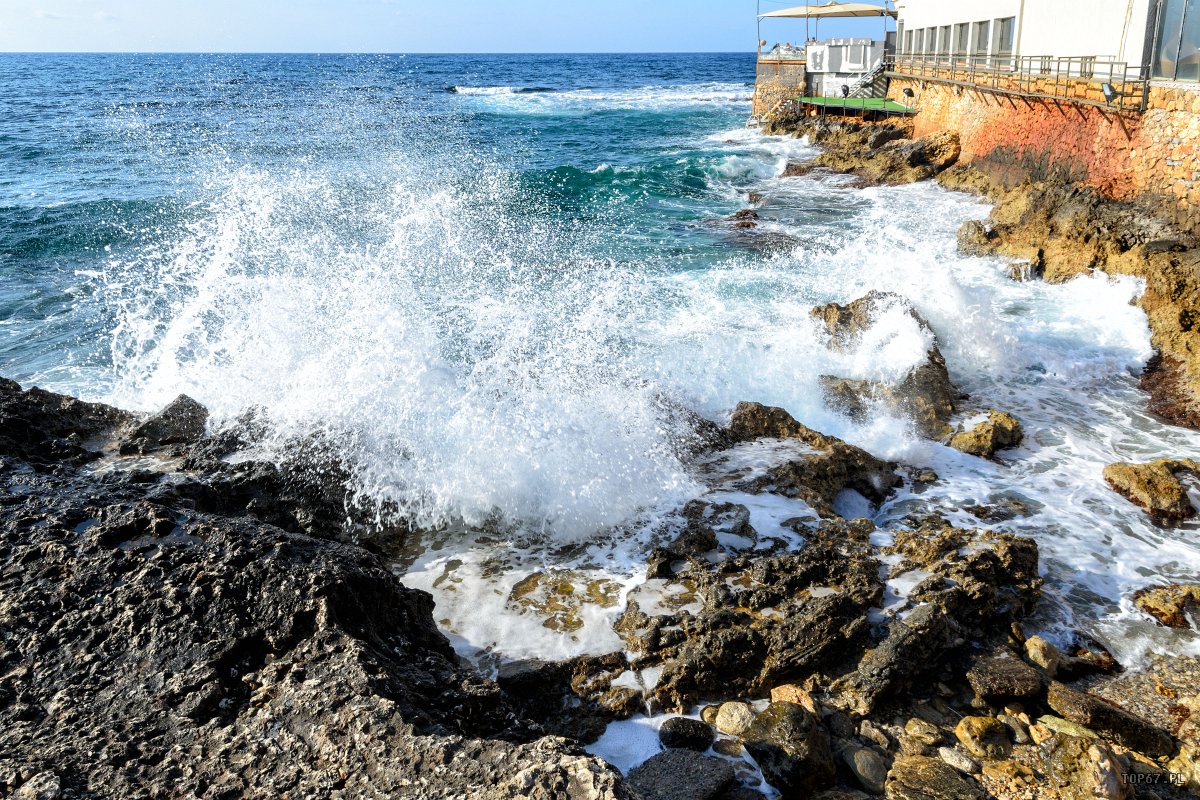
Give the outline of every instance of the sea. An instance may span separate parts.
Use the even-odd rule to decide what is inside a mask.
[[[1152,351],[1137,280],[1092,274],[1061,285],[1011,280],[1005,262],[957,254],[957,228],[990,212],[986,202],[930,184],[861,188],[843,176],[779,177],[788,163],[814,157],[812,144],[747,127],[755,68],[753,54],[563,55],[0,55],[0,374],[23,383],[150,412],[185,392],[207,405],[217,428],[253,408],[270,426],[257,457],[276,456],[287,442],[318,433],[350,468],[355,496],[386,525],[401,517],[425,532],[394,565],[404,582],[433,592],[437,619],[460,653],[484,666],[621,649],[610,623],[632,597],[644,608],[682,600],[645,577],[644,556],[692,498],[743,503],[760,537],[787,538],[783,520],[815,515],[799,500],[739,493],[731,481],[789,457],[786,444],[746,446],[699,465],[680,454],[680,406],[722,423],[743,399],[783,407],[806,424],[941,479],[927,487],[908,486],[879,507],[848,491],[838,511],[898,526],[909,513],[940,513],[958,525],[1011,530],[1040,543],[1046,602],[1030,626],[1063,643],[1073,629],[1100,640],[1129,666],[1151,653],[1200,654],[1200,634],[1163,629],[1134,609],[1130,593],[1144,585],[1200,579],[1198,525],[1162,530],[1106,486],[1100,472],[1111,461],[1200,455],[1200,434],[1165,424],[1148,413],[1136,379]],[[850,301],[873,289],[902,293],[930,323],[954,381],[968,396],[960,421],[997,407],[1022,419],[1026,442],[992,460],[970,457],[918,436],[909,421],[881,410],[853,421],[823,399],[821,375],[896,381],[921,361],[934,340],[904,312],[885,315],[851,352],[830,352],[809,314],[816,304]],[[919,574],[889,579],[888,608],[900,608]],[[725,218],[754,206],[759,227],[737,229]],[[1022,509],[996,522],[982,506]]]

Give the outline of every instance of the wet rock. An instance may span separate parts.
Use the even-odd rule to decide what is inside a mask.
[[[991,254],[992,236],[982,221],[971,220],[963,223],[957,234],[957,247],[959,254],[967,256],[985,256]]]
[[[1066,658],[1060,650],[1041,636],[1032,636],[1027,639],[1024,645],[1026,656],[1032,664],[1043,669],[1050,678],[1056,677]]]
[[[905,734],[926,746],[933,746],[939,744],[943,738],[941,730],[935,725],[918,717],[912,717],[905,724]]]
[[[700,752],[704,752],[712,745],[714,737],[713,730],[708,725],[701,721],[684,717],[674,717],[665,721],[659,729],[659,738],[663,746],[669,749],[678,748]]]
[[[716,718],[719,711],[719,705],[709,705],[702,708],[700,714],[702,722],[710,726],[715,727],[716,725]]]
[[[1108,746],[1098,741],[1057,734],[1040,745],[1040,753],[1044,766],[1044,770],[1051,784],[1071,800],[1129,800],[1134,794],[1132,785],[1124,781],[1123,774],[1116,756]]]
[[[748,704],[735,701],[730,701],[722,704],[718,709],[714,724],[717,729],[723,733],[737,737],[742,737],[754,722],[755,713]]]
[[[869,719],[865,719],[859,725],[859,735],[886,751],[892,748],[893,744],[889,735],[877,724]]]
[[[104,404],[87,403],[74,398],[45,391],[35,387],[25,391],[15,382],[0,377],[0,453],[28,464],[38,470],[45,470],[61,464],[79,465],[98,458],[106,439],[118,428],[129,423],[133,416]]]
[[[843,752],[842,756],[849,769],[861,786],[869,792],[876,795],[883,794],[889,769],[889,765],[886,759],[876,751],[868,747],[851,748]]]
[[[195,444],[203,437],[209,414],[205,407],[187,395],[180,395],[160,411],[137,425],[121,442],[120,449],[121,453],[147,453],[171,445]]]
[[[949,441],[951,447],[965,453],[982,457],[990,457],[1000,450],[1019,445],[1023,439],[1023,432],[1020,422],[1010,414],[993,410],[988,412],[987,419],[977,424],[968,430],[960,427]]]
[[[1188,628],[1191,624],[1188,617],[1200,607],[1200,584],[1173,584],[1171,585],[1150,587],[1136,591],[1133,598],[1136,605],[1143,611],[1152,616],[1162,624],[1174,628]]]
[[[996,717],[1009,729],[1014,743],[1019,744],[1026,744],[1030,743],[1031,739],[1029,731],[1029,726],[1019,718],[1008,714],[1001,714]]]
[[[977,758],[995,760],[1007,758],[1011,751],[1011,743],[1007,726],[993,717],[967,716],[960,721],[954,731],[956,738],[969,753]]]
[[[629,783],[636,789],[642,800],[713,800],[732,784],[734,779],[734,769],[727,761],[680,749],[673,749],[658,754],[630,772],[628,776]]]
[[[645,708],[641,693],[629,687],[612,687],[612,681],[627,669],[627,663],[621,653],[603,656],[586,656],[559,662],[532,660],[505,663],[498,671],[497,683],[523,718],[534,721],[547,733],[587,743],[595,741],[613,719],[625,719]]]
[[[796,421],[784,409],[743,402],[736,407],[730,421],[730,433],[736,441],[749,441],[760,438],[797,439],[813,449],[813,453],[770,470],[768,474],[746,486],[749,490],[762,491],[770,487],[773,492],[801,498],[823,516],[834,517],[833,504],[839,493],[846,489],[854,489],[874,502],[880,502],[903,481],[895,471],[896,465],[876,458],[870,454],[839,439],[819,433]]]
[[[956,770],[966,775],[974,775],[981,773],[981,766],[977,761],[968,755],[954,748],[945,746],[937,748],[937,755],[942,761]]]
[[[865,331],[874,326],[882,314],[898,307],[913,318],[932,343],[924,361],[894,385],[832,377],[823,378],[823,387],[832,404],[843,409],[852,417],[862,417],[870,404],[877,403],[894,412],[912,417],[922,435],[941,440],[950,434],[948,419],[953,414],[959,393],[950,381],[947,369],[932,329],[905,298],[893,293],[873,291],[845,306],[834,303],[814,308],[812,314],[823,323],[831,338],[830,345],[841,350],[854,346]]]
[[[768,782],[787,796],[806,796],[832,785],[835,775],[835,769],[828,735],[820,726],[815,716],[795,703],[771,703],[755,720],[745,734],[744,746],[758,764]]]
[[[1174,525],[1195,515],[1196,511],[1188,498],[1186,490],[1179,477],[1180,474],[1196,475],[1200,469],[1200,463],[1189,460],[1160,459],[1152,462],[1141,464],[1120,462],[1109,465],[1104,469],[1104,478],[1113,490],[1145,510],[1155,524],[1165,526]]]
[[[811,694],[803,688],[794,684],[786,684],[772,688],[770,694],[771,702],[791,702],[802,706],[811,713],[820,715],[820,711],[815,700]]]
[[[814,167],[822,167],[838,173],[851,173],[867,184],[904,184],[932,178],[956,162],[961,152],[958,135],[952,132],[939,132],[915,140],[899,139],[889,141],[873,149],[855,146],[826,149],[811,162]]]
[[[967,674],[968,681],[978,696],[991,701],[1002,701],[1015,698],[1022,699],[1034,697],[1042,692],[1043,680],[1039,673],[1008,651],[1003,651],[997,655],[977,658]]]
[[[1174,739],[1168,732],[1095,696],[1073,690],[1060,683],[1051,683],[1048,693],[1047,703],[1053,710],[1067,720],[1099,732],[1126,747],[1153,757],[1172,757],[1177,749]]]
[[[890,771],[885,790],[885,796],[890,800],[982,800],[985,796],[976,783],[940,760],[919,756],[902,755],[896,758]]]
[[[432,597],[401,585],[385,561],[359,546],[282,530],[244,513],[228,515],[201,509],[172,482],[111,480],[75,466],[90,459],[89,439],[108,436],[131,419],[123,413],[39,392],[25,393],[0,385],[0,485],[25,487],[0,518],[0,614],[6,633],[0,648],[0,757],[38,766],[22,783],[40,774],[61,780],[64,795],[159,796],[177,795],[182,782],[207,796],[437,795],[476,798],[556,797],[572,787],[586,797],[631,800],[633,791],[613,768],[520,716],[497,685],[462,665],[434,623]],[[36,458],[45,469],[33,470],[25,455]]]

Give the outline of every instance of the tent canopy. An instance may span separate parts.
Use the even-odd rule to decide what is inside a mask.
[[[760,19],[771,18],[840,18],[863,17],[879,17],[884,16],[896,18],[897,13],[882,6],[860,3],[846,3],[830,2],[822,5],[800,6],[778,10],[760,15]]]

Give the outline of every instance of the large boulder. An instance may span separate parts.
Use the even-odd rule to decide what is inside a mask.
[[[802,499],[823,517],[837,518],[833,505],[838,495],[845,489],[854,489],[872,501],[881,502],[902,482],[896,471],[896,464],[878,458],[835,437],[822,434],[798,422],[785,409],[742,401],[733,411],[729,428],[734,441],[750,441],[761,438],[797,439],[807,445],[813,451],[772,468],[764,475],[744,487],[756,491],[769,490]]]
[[[900,755],[895,760],[888,776],[884,795],[890,800],[984,800],[986,795],[975,781],[962,775],[956,770],[941,760],[917,755]]]
[[[713,800],[721,796],[734,782],[734,769],[730,762],[716,758],[702,755],[685,749],[671,749],[656,755],[629,772],[628,780],[643,800]]]
[[[744,745],[759,766],[768,782],[782,793],[785,798],[804,798],[833,784],[836,773],[829,737],[813,714],[796,703],[776,702],[770,704],[755,720],[745,734]]]
[[[1017,446],[1022,442],[1024,436],[1021,424],[1014,416],[1005,412],[990,410],[985,419],[968,428],[961,426],[949,441],[950,447],[971,455],[983,457],[990,457],[1000,450]]]
[[[147,453],[172,445],[194,444],[203,437],[209,415],[207,409],[191,397],[181,394],[164,408],[143,421],[131,430],[120,444],[121,453]]]
[[[1072,689],[1055,681],[1049,687],[1047,703],[1053,710],[1067,720],[1102,734],[1125,747],[1155,758],[1173,756],[1177,751],[1177,744],[1171,734],[1143,719],[1115,706],[1096,696]]]
[[[827,400],[853,417],[862,417],[871,403],[879,404],[890,411],[911,417],[922,435],[939,440],[946,438],[951,432],[948,421],[954,410],[959,393],[952,383],[932,329],[905,298],[893,293],[873,291],[846,305],[832,303],[814,308],[811,314],[823,324],[830,337],[829,346],[836,349],[851,349],[860,342],[864,332],[875,325],[882,314],[898,306],[904,310],[929,337],[932,344],[923,361],[894,384],[829,376],[822,379]]]
[[[811,163],[816,167],[821,167],[837,173],[851,173],[867,184],[905,184],[933,178],[957,162],[962,152],[958,133],[943,130],[918,139],[891,139],[871,149],[852,142],[825,150]]]
[[[1052,787],[1056,788],[1060,795],[1071,800],[1130,800],[1134,795],[1134,785],[1126,780],[1119,761],[1113,751],[1103,742],[1093,739],[1060,734],[1056,734],[1040,745],[1040,753],[1045,773]]]
[[[633,798],[633,791],[613,768],[520,716],[497,685],[461,664],[434,622],[432,597],[401,585],[386,561],[358,546],[284,530],[245,514],[227,515],[199,510],[158,473],[143,475],[135,462],[100,475],[75,467],[89,452],[70,438],[86,442],[129,421],[126,414],[4,385],[0,389],[0,414],[29,426],[22,436],[0,438],[0,485],[9,499],[0,523],[0,734],[0,794],[32,796],[131,797],[177,795],[182,784],[197,797],[409,796],[483,798],[558,797]],[[26,455],[55,466],[33,472]],[[70,415],[78,417],[79,430],[70,432]]]
[[[1183,474],[1200,475],[1200,462],[1187,459],[1160,459],[1147,463],[1116,462],[1105,467],[1103,476],[1112,489],[1146,511],[1155,524],[1167,526],[1176,524],[1195,515],[1196,511],[1179,476]]]

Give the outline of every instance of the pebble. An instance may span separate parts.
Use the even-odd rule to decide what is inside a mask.
[[[741,737],[754,721],[755,715],[750,706],[741,702],[726,702],[719,707],[715,719],[715,727],[720,731],[732,736]]]
[[[962,773],[972,775],[980,773],[981,768],[979,763],[969,756],[953,748],[947,747],[940,747],[937,752],[942,761]]]

